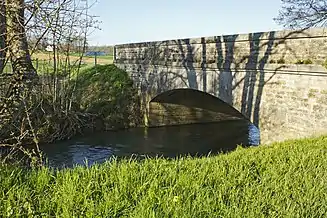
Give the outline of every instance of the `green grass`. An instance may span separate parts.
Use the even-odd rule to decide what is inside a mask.
[[[97,58],[101,59],[112,60],[113,60],[113,56],[111,55],[108,55],[104,56],[98,56]]]
[[[101,60],[108,61],[106,60],[113,61],[113,55],[108,55],[110,54],[102,56],[97,56],[98,61],[99,60]],[[81,53],[76,53],[72,52],[68,54],[72,57],[80,57],[81,55]],[[92,59],[90,60],[94,59],[94,56],[85,56],[84,54],[84,59]],[[107,62],[110,63],[112,62]],[[88,62],[90,62],[89,60]]]
[[[49,54],[43,53],[37,53],[35,54],[34,54],[32,62],[39,75],[50,74],[53,72],[54,66],[53,68],[54,63]],[[105,56],[98,56],[97,59],[97,64],[99,65],[103,65],[112,64],[113,62],[113,57],[112,55],[109,55]],[[81,69],[85,69],[88,67],[90,67],[94,66],[94,57],[90,57],[84,56],[82,60],[82,62]],[[71,65],[70,68],[77,68],[80,55],[81,54],[75,53],[71,53],[70,56],[71,59],[70,62]],[[59,62],[59,74],[60,72],[61,71],[67,71],[69,67],[70,66],[66,66],[65,60],[65,56],[63,56],[60,60],[56,60]],[[5,66],[3,72],[8,73],[12,73],[13,71],[10,62],[8,62]]]
[[[57,171],[53,171],[46,168],[28,171],[15,167],[4,166],[0,167],[0,212],[3,217],[25,216],[36,217],[208,217],[325,217],[327,212],[327,136],[319,138],[284,142],[271,145],[245,149],[240,147],[234,152],[222,155],[204,158],[180,158],[176,160],[154,159],[147,159],[143,161],[127,160],[108,163],[87,168],[79,167]]]
[[[113,59],[113,55],[108,54],[108,55],[101,56],[97,56],[97,58],[102,59],[107,59],[112,60]],[[71,56],[80,57],[81,55],[81,53],[72,52],[68,54]],[[89,57],[93,57],[95,56],[91,56]]]

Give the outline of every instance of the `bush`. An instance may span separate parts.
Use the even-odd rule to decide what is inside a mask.
[[[95,114],[97,118],[97,123],[96,128],[104,129],[121,128],[127,127],[133,125],[137,125],[140,119],[139,100],[138,101],[137,91],[133,86],[133,82],[127,73],[113,65],[98,65],[91,68],[86,69],[79,74],[73,83],[76,84],[74,95],[74,103],[78,105],[81,111],[88,113]]]
[[[141,120],[139,103],[137,91],[133,86],[133,82],[125,71],[119,69],[113,65],[105,65],[85,69],[78,74],[75,74],[73,80],[52,78],[45,79],[45,83],[41,83],[35,86],[28,98],[24,99],[26,107],[10,108],[8,116],[0,125],[0,145],[4,140],[7,144],[18,143],[16,139],[19,139],[19,144],[34,144],[35,139],[39,142],[50,142],[67,139],[73,136],[84,132],[88,130],[107,130],[115,128],[123,128],[138,125]],[[48,87],[54,84],[56,80],[56,86]]]
[[[281,58],[277,60],[277,64],[285,64],[285,60],[282,58]]]
[[[297,64],[313,64],[313,62],[309,59],[302,60],[301,58],[301,60],[297,60],[296,63]]]
[[[324,67],[327,69],[327,58],[322,65]]]

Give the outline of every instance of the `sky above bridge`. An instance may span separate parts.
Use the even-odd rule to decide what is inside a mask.
[[[95,15],[99,16],[101,30],[96,30],[89,38],[90,45],[110,45],[135,42],[154,41],[159,40],[196,37],[220,35],[278,30],[283,29],[283,27],[276,24],[273,18],[278,15],[278,11],[281,7],[281,0],[97,0],[90,12]]]

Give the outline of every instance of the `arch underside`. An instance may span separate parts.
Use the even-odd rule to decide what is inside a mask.
[[[170,125],[192,124],[199,123],[203,123],[218,122],[228,120],[240,120],[240,119],[248,121],[248,119],[237,110],[227,103],[212,95],[195,89],[184,88],[182,89],[173,89],[160,94],[153,98],[149,103],[149,115],[148,124],[150,127]]]

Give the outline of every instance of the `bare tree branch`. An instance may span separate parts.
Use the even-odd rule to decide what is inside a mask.
[[[0,145],[23,151],[31,159],[36,158],[39,162],[42,157],[41,152],[38,146],[39,140],[38,130],[42,128],[54,128],[48,123],[52,116],[65,114],[72,128],[63,133],[60,125],[49,131],[49,140],[61,139],[69,136],[80,130],[78,125],[84,122],[80,117],[90,115],[76,114],[71,110],[73,93],[70,89],[64,90],[58,82],[58,71],[68,73],[68,79],[72,71],[78,71],[81,66],[82,57],[87,45],[87,37],[91,30],[97,27],[97,22],[94,16],[87,14],[90,7],[88,0],[0,0],[0,81],[7,81],[4,87],[0,86]],[[43,83],[33,79],[37,77],[37,69],[32,61],[31,54],[38,50],[44,50],[46,45],[53,46],[52,61],[48,63],[51,67],[51,82],[47,83],[47,92],[43,94]],[[81,52],[81,56],[77,62],[77,68],[71,65],[69,60],[70,52],[72,48]],[[12,73],[1,74],[8,58],[12,68]],[[35,144],[35,149],[29,151],[24,148],[25,142]],[[59,66],[65,58],[65,67]],[[44,75],[45,72],[38,72]]]
[[[326,26],[327,22],[327,0],[282,0],[282,8],[279,13],[278,17],[274,19],[277,23],[292,29],[299,28],[321,27]]]

